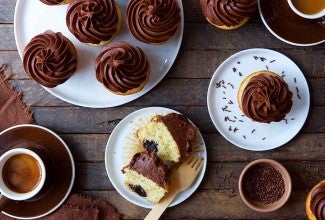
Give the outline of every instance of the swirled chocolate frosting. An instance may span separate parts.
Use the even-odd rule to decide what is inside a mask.
[[[62,3],[63,2],[65,1],[63,0],[39,0],[45,4],[50,5],[57,5]]]
[[[118,11],[116,6],[114,0],[73,0],[70,4],[67,11],[66,18],[66,23],[69,29],[75,36],[78,40],[84,43],[99,44],[104,41],[108,41],[117,33],[119,20]]]
[[[200,0],[201,7],[203,15],[212,23],[218,26],[235,26],[239,24],[243,19],[248,17],[256,10],[257,6],[256,0]]]
[[[245,115],[256,121],[265,123],[269,123],[273,121],[277,122],[283,120],[286,114],[291,110],[292,104],[292,93],[289,89],[288,86],[281,78],[264,73],[258,75],[251,78],[248,83],[243,92],[242,97],[242,109]]]
[[[196,139],[197,131],[198,129],[183,115],[175,113],[171,113],[164,116],[160,116],[156,118],[156,120],[163,123],[167,128],[175,141],[179,147],[180,153],[181,153],[181,157],[186,156],[192,151],[192,144]]]
[[[140,41],[145,43],[156,44],[160,44],[166,41],[174,35],[178,28],[179,24],[181,20],[180,15],[180,10],[177,4],[176,0],[130,0],[127,7],[127,21],[128,27],[133,36]]]
[[[146,177],[157,183],[158,185],[162,187],[166,187],[167,181],[168,170],[166,165],[158,158],[154,152],[150,153],[146,153],[142,152],[144,153],[136,153],[133,157],[131,161],[127,166],[123,168],[122,172],[124,172],[124,169],[127,168],[137,171],[137,172]]]
[[[312,192],[311,197],[310,207],[312,212],[316,218],[318,220],[325,220],[325,182],[324,182]]]
[[[30,41],[26,46],[23,52],[23,65],[25,70],[29,76],[39,83],[46,87],[54,87],[58,85],[63,83],[73,75],[77,68],[77,55],[76,50],[71,42],[66,38],[59,32],[55,33],[49,30],[45,32],[34,37]]]
[[[100,53],[96,59],[95,64],[96,76],[97,80],[103,84],[106,88],[114,92],[121,93],[125,93],[130,90],[137,88],[146,81],[149,73],[149,64],[147,59],[143,51],[139,47],[133,46],[127,43],[123,42],[116,42],[118,43],[113,43],[108,46]]]

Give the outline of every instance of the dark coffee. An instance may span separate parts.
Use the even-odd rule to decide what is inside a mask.
[[[8,159],[5,163],[2,172],[2,177],[5,184],[9,189],[17,193],[26,193],[32,191],[38,184],[41,178],[41,169],[39,164],[37,160],[33,157],[27,154],[17,154]]]
[[[310,14],[308,15],[316,14],[320,12],[325,9],[325,1],[323,0],[292,0],[293,5],[300,11],[305,14]]]

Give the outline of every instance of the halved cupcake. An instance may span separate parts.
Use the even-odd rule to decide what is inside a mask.
[[[316,185],[312,188],[308,194],[306,201],[306,213],[308,217],[309,220],[324,220],[325,218],[325,180],[322,180]]]

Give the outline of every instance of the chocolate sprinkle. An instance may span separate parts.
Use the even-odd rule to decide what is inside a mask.
[[[238,71],[237,70],[234,66],[232,70],[234,71],[232,72],[234,72]]]
[[[269,70],[269,68],[266,64],[266,69]]]
[[[243,73],[239,72],[239,76],[242,76],[242,74]]]
[[[297,83],[296,78],[294,78],[294,82]]]
[[[231,112],[228,108],[227,104],[225,107],[222,107],[222,111]]]
[[[234,90],[234,86],[230,83],[227,84],[230,85]]]
[[[297,96],[300,100],[301,98],[299,94],[298,93]]]
[[[243,120],[239,120],[241,122],[245,122]]]
[[[285,191],[285,186],[283,178],[281,174],[277,169],[270,165],[266,163],[262,163],[252,167],[248,169],[247,173],[243,176],[243,189],[246,196],[251,200],[265,204],[271,204],[281,199]]]
[[[253,56],[254,59],[257,60],[258,60],[258,57],[257,56]]]
[[[229,104],[233,104],[233,103],[230,99],[228,103]]]
[[[232,131],[231,125],[228,129],[230,131]]]
[[[233,131],[233,133],[234,133],[239,130],[236,126]]]
[[[264,62],[266,59],[267,61],[267,59],[263,57],[259,57],[262,62]]]
[[[250,132],[253,133],[255,132],[255,129],[254,129]]]
[[[281,76],[282,78],[286,76],[287,75],[283,74]]]
[[[299,92],[299,91],[298,87],[295,87],[297,92],[298,94]]]
[[[265,137],[261,139],[263,140],[267,139],[265,138]]]
[[[246,137],[247,136],[243,135],[243,138],[246,139]]]
[[[237,64],[240,64],[242,62],[238,61]]]
[[[276,61],[277,60],[272,60],[268,63],[272,63]]]

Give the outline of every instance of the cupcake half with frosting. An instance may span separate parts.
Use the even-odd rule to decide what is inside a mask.
[[[110,91],[116,94],[121,95],[127,95],[135,93],[140,91],[144,87],[147,82],[149,78],[150,73],[150,69],[148,60],[145,54],[141,48],[131,45],[125,42],[117,42],[109,45],[103,49],[101,53],[97,57],[95,63],[96,79],[106,88]]]
[[[257,6],[257,0],[200,0],[201,9],[204,16],[209,23],[218,28],[225,30],[231,30],[236,29],[245,24],[249,19],[252,13],[256,10]]]
[[[325,218],[325,180],[323,180],[320,182],[312,188],[308,194],[306,201],[306,213],[308,217],[309,220],[324,220]]]
[[[31,39],[24,49],[23,54],[23,65],[25,70],[27,74],[37,82],[46,87],[52,88],[63,83],[71,77],[75,72],[77,68],[77,61],[78,59],[76,50],[74,46],[69,39],[64,36],[60,32],[56,33],[50,30],[38,35]]]
[[[180,9],[178,5],[176,0],[129,0],[127,8],[127,23],[129,30],[134,37],[138,40],[145,43],[149,44],[158,45],[162,44],[169,40],[176,32],[178,28],[181,21],[180,13]]]
[[[122,18],[121,11],[119,7],[114,0],[73,0],[70,4],[67,10],[66,18],[66,22],[67,26],[70,31],[80,42],[93,46],[102,46],[110,42],[118,33],[121,27],[122,22]]]
[[[257,122],[266,123],[275,122],[279,122],[285,118],[286,114],[290,112],[292,105],[292,93],[289,89],[287,83],[280,76],[275,73],[266,70],[262,70],[251,74],[244,79],[240,86],[237,97],[239,105],[244,114],[248,117]]]

